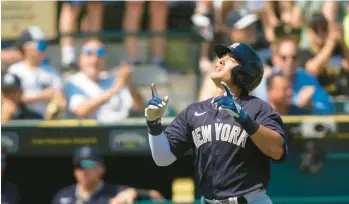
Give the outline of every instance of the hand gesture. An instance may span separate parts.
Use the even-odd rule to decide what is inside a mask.
[[[169,99],[168,96],[165,96],[164,99],[160,99],[157,92],[156,87],[154,83],[152,83],[151,86],[152,94],[152,98],[147,104],[145,111],[145,115],[148,121],[154,121],[161,118],[163,115],[166,109],[167,104]]]
[[[215,98],[214,97],[213,103],[216,103],[217,107],[220,112],[223,111],[227,111],[227,112],[231,117],[236,118],[247,119],[248,115],[247,114],[241,107],[239,104],[237,104],[230,89],[226,83],[222,81],[221,84],[223,88],[225,91],[225,95],[223,96],[219,96]]]

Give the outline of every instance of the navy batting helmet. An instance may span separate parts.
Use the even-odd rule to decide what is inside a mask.
[[[232,69],[231,74],[232,82],[246,91],[250,92],[256,88],[261,82],[263,77],[264,71],[263,63],[260,58],[254,50],[248,45],[244,43],[238,42],[230,46],[220,45],[215,45],[214,50],[218,57],[220,58],[227,54],[231,54],[236,60],[242,64],[237,66]]]

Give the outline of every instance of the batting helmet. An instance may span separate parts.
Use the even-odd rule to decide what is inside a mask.
[[[236,60],[242,64],[237,66],[232,69],[231,74],[232,82],[243,89],[249,92],[253,91],[261,82],[263,77],[264,71],[263,63],[260,58],[254,50],[248,45],[244,43],[238,42],[230,46],[220,45],[215,45],[214,50],[217,56],[220,58],[227,54],[231,54]]]

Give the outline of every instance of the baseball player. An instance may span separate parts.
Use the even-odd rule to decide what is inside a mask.
[[[157,93],[155,85],[152,83],[152,99],[148,102],[145,112],[149,135],[149,140],[153,159],[158,166],[168,166],[174,162],[190,148],[194,149],[195,159],[195,175],[198,191],[201,196],[202,203],[220,203],[243,204],[247,203],[260,204],[268,204],[272,202],[265,192],[270,179],[270,160],[280,162],[284,160],[288,150],[282,121],[279,115],[266,103],[258,98],[247,94],[259,85],[263,76],[263,64],[254,50],[249,46],[243,43],[235,43],[229,47],[224,45],[215,45],[214,50],[219,59],[212,71],[211,77],[216,87],[216,97],[200,102],[194,103],[185,108],[168,126],[163,132],[161,124],[161,118],[166,108],[169,98],[160,99]]]

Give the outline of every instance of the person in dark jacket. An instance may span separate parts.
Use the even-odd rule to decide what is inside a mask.
[[[28,109],[21,101],[23,93],[21,89],[21,82],[18,76],[11,74],[7,72],[1,72],[1,98],[2,96],[1,105],[1,123],[6,122],[10,120],[29,119],[42,119],[41,115]]]
[[[108,184],[104,182],[102,178],[105,171],[105,167],[103,163],[103,158],[97,149],[91,146],[84,146],[77,149],[73,157],[74,175],[77,183],[64,188],[58,191],[52,200],[52,204],[117,204],[121,203],[126,204],[130,204],[139,199],[146,200],[152,199],[157,200],[162,200],[163,198],[161,194],[157,191],[153,190],[137,189],[132,187]]]

